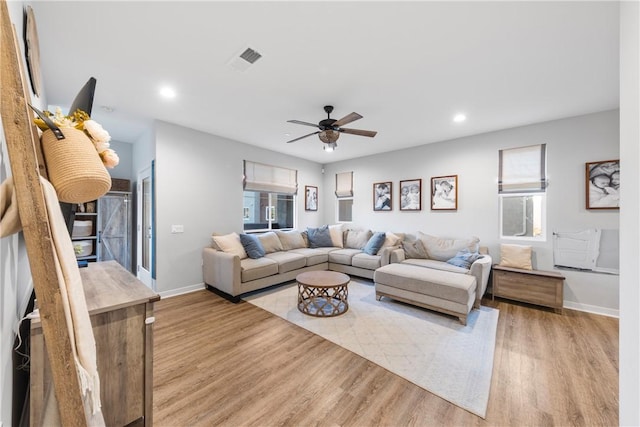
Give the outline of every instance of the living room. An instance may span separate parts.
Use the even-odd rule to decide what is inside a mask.
[[[412,232],[419,230],[452,237],[478,236],[496,260],[500,252],[498,186],[498,150],[537,144],[547,144],[547,240],[533,243],[535,269],[554,270],[552,232],[591,228],[630,230],[632,235],[638,226],[627,227],[622,210],[589,210],[585,208],[585,162],[622,158],[624,172],[633,183],[637,160],[627,160],[626,154],[637,155],[635,145],[628,140],[629,130],[623,127],[625,123],[637,121],[623,108],[626,95],[621,91],[620,106],[552,120],[532,121],[520,126],[443,139],[427,144],[333,162],[317,140],[307,142],[307,151],[316,150],[315,161],[159,120],[133,144],[116,143],[122,158],[129,156],[129,173],[120,177],[136,180],[136,173],[154,159],[156,175],[156,289],[164,298],[202,289],[201,249],[209,245],[211,233],[242,232],[242,160],[249,160],[298,170],[298,187],[318,186],[318,211],[306,211],[299,196],[296,212],[297,227],[301,229],[336,223],[335,173],[352,171],[354,175],[353,223],[377,230]],[[627,251],[621,250],[621,276],[575,271],[561,271],[565,276],[565,308],[621,318],[621,330],[637,330],[637,305],[632,306],[630,325],[624,328],[627,303],[637,297],[637,291],[629,289],[638,277],[628,275],[633,265],[634,245]],[[421,179],[424,188],[428,188],[431,177],[457,175],[459,188],[457,210],[437,212],[429,208],[428,191],[424,197],[422,210],[415,212],[401,211],[399,207],[399,181]],[[373,211],[372,184],[382,181],[392,181],[393,209],[389,212]],[[631,388],[630,399],[623,391],[620,395],[621,410],[637,396],[637,386]],[[629,405],[628,414],[620,418],[621,424],[633,424],[637,415]],[[28,275],[23,258],[15,267],[24,283]],[[337,106],[336,117],[350,113],[349,106]],[[11,326],[4,322],[2,338],[12,337]],[[4,383],[11,377],[3,370],[8,361],[5,354],[1,359]],[[171,233],[173,224],[184,224],[184,233]],[[2,422],[11,412],[3,398]],[[621,372],[629,361],[638,357],[621,356]],[[339,150],[348,145],[350,140],[343,138]],[[366,105],[357,110],[367,117]],[[625,247],[625,233],[621,233],[621,246]],[[627,381],[620,375],[621,388]],[[17,306],[24,302],[18,294]],[[375,128],[375,123],[367,122],[366,126]],[[314,117],[295,117],[314,121]],[[638,356],[634,346],[630,354]],[[3,266],[11,261],[3,258]],[[6,299],[16,301],[16,295]]]

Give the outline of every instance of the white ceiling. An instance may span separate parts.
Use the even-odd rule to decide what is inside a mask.
[[[39,33],[41,64],[48,105],[70,105],[77,92],[91,75],[97,78],[93,115],[118,141],[134,142],[154,118],[317,162],[326,163],[495,130],[619,107],[619,5],[615,2],[363,2],[230,2],[32,1]],[[379,131],[375,138],[341,134],[335,153],[325,153],[316,135],[288,145],[285,141],[313,132],[315,128],[287,123],[290,118],[315,123],[327,117],[322,108],[328,104],[336,106],[332,117],[337,119],[353,111],[365,116],[346,127]],[[245,72],[235,70],[227,63],[248,46],[264,56]],[[160,99],[158,89],[168,83],[178,92],[174,100]],[[469,117],[465,123],[453,123],[452,117],[462,111]],[[101,106],[115,109],[107,114]]]

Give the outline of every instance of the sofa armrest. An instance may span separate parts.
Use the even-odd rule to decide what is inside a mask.
[[[476,279],[477,284],[476,297],[476,302],[478,306],[486,290],[491,270],[492,263],[492,259],[490,255],[486,254],[483,257],[475,261],[471,266],[470,270],[470,274],[474,275]]]
[[[404,250],[400,247],[398,247],[393,250],[390,253],[389,263],[399,263],[405,260],[405,254]]]
[[[383,266],[388,264],[392,261],[390,261],[391,255],[393,251],[398,249],[400,247],[398,246],[389,246],[381,249],[378,253],[380,257],[380,265]]]
[[[206,247],[202,251],[203,259],[203,275],[204,283],[224,292],[232,296],[238,296],[241,292],[240,288],[241,280],[241,266],[239,256],[223,252],[212,248]]]

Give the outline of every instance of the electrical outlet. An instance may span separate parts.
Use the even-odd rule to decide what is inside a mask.
[[[171,228],[171,233],[183,233],[184,231],[184,226],[182,225],[172,225]]]

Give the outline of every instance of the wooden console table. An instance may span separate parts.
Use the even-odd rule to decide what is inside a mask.
[[[96,342],[97,362],[101,385],[102,412],[107,426],[123,426],[133,423],[148,426],[152,425],[153,349],[153,304],[161,298],[115,261],[89,263],[88,267],[80,269],[88,309]],[[38,425],[43,413],[46,393],[53,392],[50,370],[40,320],[36,317],[31,324],[30,409],[30,425]]]
[[[547,307],[553,308],[556,313],[562,314],[563,310],[563,289],[565,277],[561,273],[547,271],[535,270],[525,270],[495,265],[493,266],[492,297],[500,297]]]

